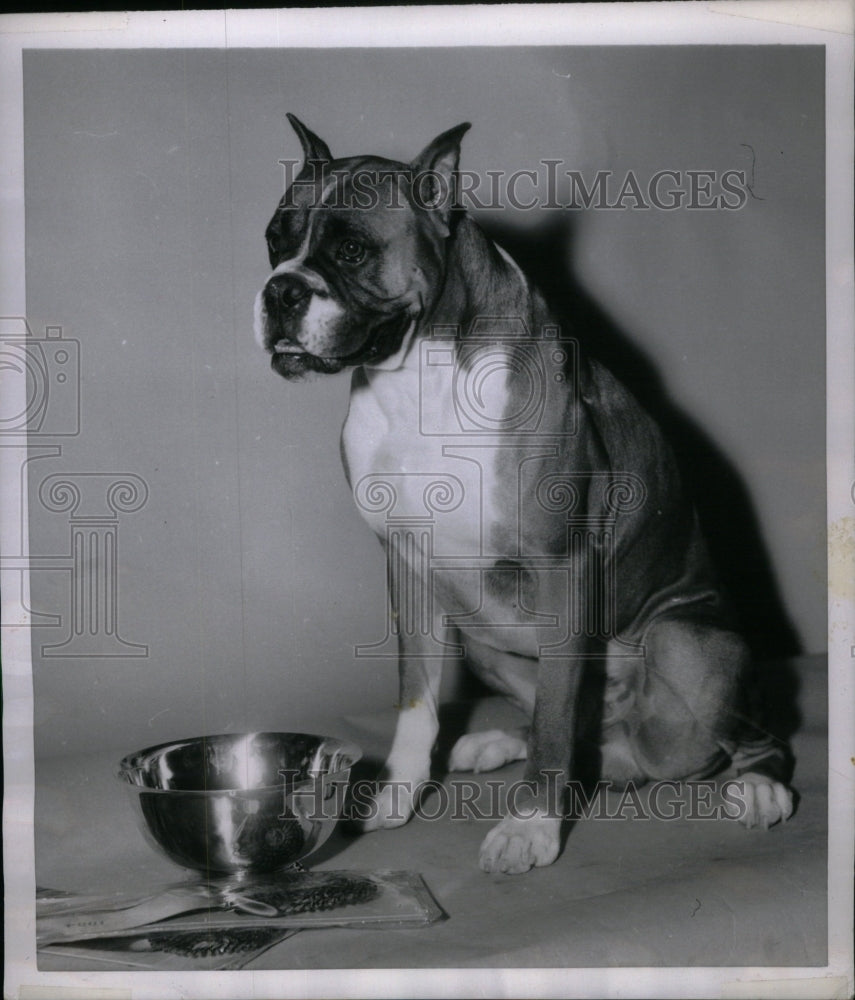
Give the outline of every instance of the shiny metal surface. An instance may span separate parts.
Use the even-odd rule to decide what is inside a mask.
[[[352,765],[362,756],[359,748],[351,743],[312,734],[264,732],[201,737],[163,744],[128,755],[120,762],[118,775],[133,800],[139,823],[149,841],[180,865],[204,872],[223,873],[270,871],[285,867],[309,855],[327,839],[340,815]]]

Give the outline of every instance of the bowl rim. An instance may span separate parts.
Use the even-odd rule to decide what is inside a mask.
[[[120,761],[115,777],[130,790],[138,793],[212,796],[217,795],[256,795],[263,792],[272,791],[282,794],[286,787],[282,783],[255,786],[251,788],[193,789],[155,788],[138,784],[132,780],[132,774],[141,770],[142,764],[132,764],[133,760],[160,752],[172,747],[218,739],[237,739],[259,736],[293,736],[319,740],[333,745],[334,751],[346,754],[349,762],[334,771],[322,771],[318,777],[334,778],[347,772],[363,757],[363,750],[353,741],[338,737],[300,731],[257,730],[248,732],[211,734],[170,740],[126,754]],[[297,782],[286,791],[290,795],[293,791],[314,785],[317,778],[308,777]]]

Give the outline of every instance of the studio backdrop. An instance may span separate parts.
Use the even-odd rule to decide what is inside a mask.
[[[825,455],[824,65],[821,47],[710,47],[29,51],[24,58],[27,316],[40,359],[33,373],[28,483],[36,750],[39,756],[112,746],[124,751],[192,733],[300,728],[305,719],[387,708],[398,698],[394,661],[354,655],[354,646],[382,640],[387,624],[384,553],[354,507],[339,461],[339,431],[347,409],[349,374],[289,385],[272,372],[252,333],[253,299],[270,272],[263,233],[301,149],[284,116],[293,111],[341,156],[369,153],[409,161],[437,134],[465,120],[473,123],[461,150],[469,210],[551,296],[563,298],[585,349],[597,350],[666,426],[700,508],[717,560],[758,658],[824,650],[826,642]],[[445,695],[457,694],[461,679],[449,677]]]

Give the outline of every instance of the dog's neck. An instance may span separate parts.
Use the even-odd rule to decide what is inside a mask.
[[[509,255],[494,244],[468,215],[464,215],[456,224],[447,242],[445,280],[440,294],[433,308],[421,324],[423,335],[429,335],[436,325],[452,325],[459,328],[461,337],[466,337],[473,321],[478,317],[521,318],[529,325],[535,320],[542,304],[518,266]]]
[[[429,337],[440,330],[444,339],[452,335],[462,339],[467,337],[474,321],[480,317],[487,317],[496,325],[497,335],[502,335],[502,321],[517,322],[521,318],[532,333],[549,320],[549,312],[539,292],[531,287],[523,272],[508,253],[493,243],[468,215],[463,215],[457,222],[447,240],[444,280],[440,292],[431,307],[412,324],[395,355],[375,365],[365,365],[367,372],[392,371],[418,366],[418,352],[412,349],[418,338]]]

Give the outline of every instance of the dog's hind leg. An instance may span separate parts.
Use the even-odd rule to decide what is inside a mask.
[[[497,769],[508,763],[527,759],[528,729],[521,728],[516,730],[508,731],[496,729],[465,734],[458,739],[449,757],[448,767],[450,771],[461,771],[482,772]]]
[[[475,674],[491,688],[504,696],[530,719],[533,715],[536,690],[537,661],[527,657],[493,649],[466,636],[466,663]],[[526,759],[529,726],[521,726],[510,730],[494,729],[464,734],[456,742],[449,756],[448,766],[450,771],[465,771],[480,772],[493,770],[511,762]]]
[[[711,617],[659,618],[649,627],[644,638],[646,649],[645,679],[638,697],[631,741],[636,759],[649,777],[672,779],[707,776],[719,770],[729,757],[744,785],[739,819],[748,826],[759,825],[766,827],[788,818],[792,811],[792,794],[786,786],[790,761],[788,748],[751,722],[748,692],[749,652],[740,636],[719,624]]]

